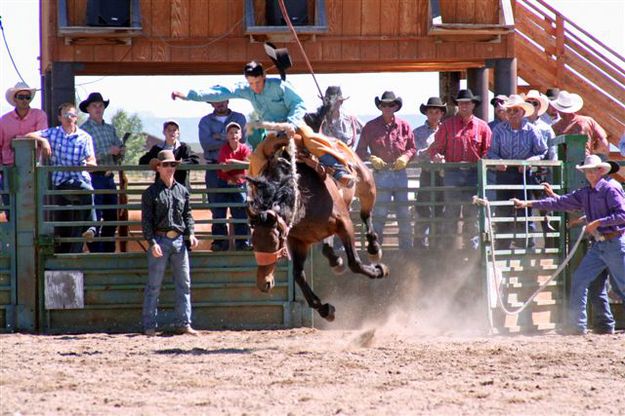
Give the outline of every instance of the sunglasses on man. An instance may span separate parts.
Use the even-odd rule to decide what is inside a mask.
[[[75,113],[69,112],[65,112],[64,114],[63,112],[63,117],[67,119],[77,118],[79,116]]]
[[[19,100],[26,100],[30,101],[32,99],[32,95],[26,95],[18,94],[14,96],[16,97],[15,98]]]

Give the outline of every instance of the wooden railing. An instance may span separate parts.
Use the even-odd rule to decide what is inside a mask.
[[[535,88],[543,91],[547,88],[554,87],[581,95],[585,101],[581,113],[592,117],[603,126],[608,133],[610,142],[616,144],[625,131],[625,57],[613,50],[542,0],[515,0],[515,13],[516,35],[515,46],[518,59],[518,75]]]

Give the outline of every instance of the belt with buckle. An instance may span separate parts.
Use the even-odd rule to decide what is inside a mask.
[[[156,235],[166,237],[170,239],[174,239],[180,236],[182,234],[174,230],[170,230],[168,231],[156,231],[155,233]]]
[[[602,234],[602,238],[603,237],[605,241],[613,240],[613,239],[621,237],[623,235],[624,231],[616,231],[614,232],[606,233]]]

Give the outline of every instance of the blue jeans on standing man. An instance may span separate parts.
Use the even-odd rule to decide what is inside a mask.
[[[411,233],[412,229],[410,221],[410,212],[408,204],[408,193],[406,189],[408,186],[408,181],[406,168],[398,171],[386,170],[374,171],[374,175],[377,191],[376,205],[373,220],[373,226],[378,235],[379,243],[383,242],[383,235],[385,223],[390,207],[390,202],[394,202],[399,231],[399,249],[408,249],[412,247],[412,238]],[[394,191],[392,188],[398,188]]]
[[[187,248],[183,236],[180,235],[173,239],[164,236],[156,236],[156,241],[162,250],[163,256],[157,258],[153,256],[152,250],[148,250],[148,281],[145,288],[142,317],[144,330],[157,328],[157,309],[161,285],[168,265],[171,265],[175,287],[175,302],[176,326],[181,328],[191,325],[190,267]]]
[[[568,324],[574,329],[580,331],[586,330],[587,324],[587,314],[586,309],[588,293],[588,289],[601,273],[607,268],[611,275],[616,286],[620,292],[625,291],[625,235],[611,240],[593,242],[573,275],[569,303]],[[604,329],[613,328],[614,322],[609,306],[609,302],[604,280],[603,288],[599,288],[599,293],[591,298],[595,307],[596,322]]]
[[[206,170],[205,175],[205,181],[207,188],[220,188],[220,183],[217,174],[218,170]],[[214,236],[222,236],[227,235],[227,228],[225,223],[212,223],[211,228],[211,234]],[[227,208],[213,207],[210,208],[212,219],[225,218]],[[220,203],[223,194],[219,192],[207,192],[206,196],[210,204]],[[228,241],[226,240],[213,240],[213,246],[217,246],[223,250],[227,249]]]
[[[465,248],[471,248],[477,250],[479,247],[478,211],[476,206],[472,204],[472,197],[476,194],[477,180],[477,169],[468,167],[466,168],[451,168],[444,171],[444,175],[443,182],[445,187],[472,187],[472,189],[464,190],[456,190],[450,189],[444,191],[445,204],[444,215],[446,222],[442,228],[447,236],[448,242],[453,241],[457,231],[457,226],[462,208],[463,224],[464,222],[463,240]],[[447,204],[450,202],[461,202],[461,205],[455,204]],[[443,247],[451,248],[453,247],[443,243]]]
[[[217,198],[214,202],[230,204],[229,208],[233,219],[242,220],[247,220],[247,215],[245,206],[232,206],[232,204],[244,204],[246,201],[246,189],[245,184],[237,185],[232,185],[221,179],[218,179],[218,187],[226,189],[235,189],[240,192],[225,192],[214,194]],[[249,233],[247,221],[233,224],[235,239],[235,245],[237,250],[246,249],[249,247],[248,238],[246,237]],[[226,219],[227,210],[226,206],[213,209],[213,219]],[[220,234],[215,233],[215,223],[213,226],[213,236],[220,236],[227,237],[227,228],[226,224],[221,224],[217,229]],[[216,240],[228,244],[228,239]]]
[[[117,208],[107,209],[99,209],[98,206],[105,205],[118,205],[118,199],[117,194],[94,194],[94,201],[96,208],[97,221],[117,221]],[[113,173],[106,174],[99,172],[91,172],[92,187],[96,190],[117,190]],[[105,252],[115,252],[115,241],[98,241],[87,244],[91,253]],[[113,225],[103,225],[97,228],[96,237],[114,237],[116,232],[117,226]]]

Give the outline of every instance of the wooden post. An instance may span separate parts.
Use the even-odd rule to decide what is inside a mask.
[[[474,95],[479,95],[482,100],[480,104],[476,105],[474,112],[474,115],[485,121],[488,121],[488,107],[489,103],[488,96],[488,70],[484,67],[480,68],[471,68],[467,69],[467,85]]]
[[[500,94],[509,95],[517,93],[517,63],[516,58],[503,58],[494,60],[494,69],[495,95]]]
[[[565,67],[565,35],[564,26],[565,22],[563,17],[560,13],[556,13],[556,22],[555,20],[556,28],[555,34],[556,36],[556,46],[555,50],[556,66],[556,76],[553,85],[557,86],[564,85]]]
[[[36,330],[37,322],[38,289],[35,242],[37,222],[37,213],[35,175],[35,147],[36,141],[32,139],[19,138],[13,140],[12,144],[15,151],[15,194],[16,202],[15,206],[20,208],[11,213],[15,218],[16,230],[16,254],[17,298],[16,327],[18,331],[32,332]]]
[[[439,95],[443,102],[447,104],[447,116],[455,115],[456,111],[456,107],[453,102],[452,98],[456,97],[460,88],[460,72],[439,72]]]
[[[74,64],[65,62],[53,62],[50,74],[50,89],[44,92],[50,95],[50,107],[48,114],[48,118],[50,126],[56,126],[60,124],[57,115],[57,109],[59,105],[67,102],[74,103],[75,99],[74,74]]]

